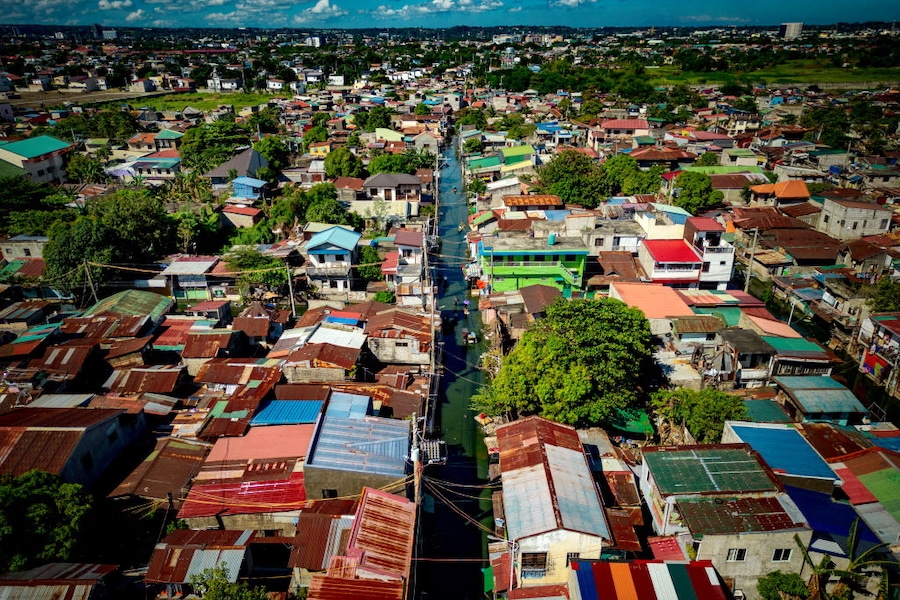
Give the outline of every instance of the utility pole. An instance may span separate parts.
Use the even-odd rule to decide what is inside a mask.
[[[92,280],[87,261],[83,261],[83,265],[85,272],[95,303],[99,302]]]
[[[754,230],[754,235],[751,247],[750,255],[748,259],[747,269],[745,279],[744,292],[747,293],[749,289],[750,280],[752,271],[752,264],[755,254],[757,244],[758,232],[759,230],[757,226]]]
[[[421,502],[421,486],[422,466],[419,443],[419,429],[417,415],[414,411],[412,415],[411,425],[413,429],[412,432],[412,443],[410,457],[413,466],[414,484],[414,503],[418,510]]]
[[[287,273],[287,278],[292,316],[296,319],[296,312],[294,295],[292,283],[292,274],[289,266],[286,262],[285,266]]]

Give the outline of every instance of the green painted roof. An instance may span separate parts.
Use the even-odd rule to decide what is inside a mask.
[[[26,261],[22,260],[12,260],[0,270],[0,281],[4,281],[11,277],[24,265]]]
[[[866,474],[858,475],[858,478],[879,502],[891,516],[900,522],[900,472],[896,468],[892,469],[888,468]]]
[[[510,165],[517,164],[525,162],[530,162],[530,155],[512,155],[514,156],[504,157],[504,165]]]
[[[0,159],[0,177],[12,177],[21,176],[26,174],[25,170],[4,160]]]
[[[471,159],[467,161],[467,169],[474,170],[498,166],[502,164],[502,157],[495,155],[484,157]]]
[[[730,148],[724,150],[724,153],[729,155],[739,157],[755,157],[756,155],[752,150],[743,148]]]
[[[757,458],[743,449],[711,446],[707,448],[696,448],[681,450],[668,450],[653,452],[644,452],[644,459],[651,471],[661,493],[667,495],[764,491],[777,491],[778,488]]]
[[[152,321],[156,322],[173,306],[173,301],[168,297],[152,292],[136,290],[126,290],[106,298],[95,304],[86,311],[83,316],[88,317],[107,312],[128,316],[149,315]]]
[[[728,327],[733,327],[738,326],[742,312],[739,307],[720,307],[716,308],[700,307],[692,307],[692,311],[696,314],[701,315],[717,315],[724,319],[725,322]]]
[[[48,135],[43,135],[32,138],[8,143],[3,145],[2,149],[27,159],[33,158],[56,151],[62,150],[71,146],[71,144]]]
[[[509,158],[515,156],[525,156],[530,155],[535,153],[535,149],[530,145],[526,144],[526,145],[517,146],[513,147],[504,147],[501,151],[505,158]]]
[[[164,140],[169,139],[178,139],[183,138],[184,134],[173,130],[165,129],[157,133],[156,139],[160,139]]]
[[[761,423],[786,423],[792,421],[778,403],[772,400],[744,400],[743,403],[747,410],[747,417],[749,421]]]
[[[792,351],[815,352],[824,352],[822,348],[817,344],[803,338],[787,338],[772,336],[761,336],[763,340],[770,344],[776,351]]]

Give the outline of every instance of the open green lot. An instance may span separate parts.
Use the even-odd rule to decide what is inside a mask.
[[[202,111],[212,110],[222,105],[233,105],[236,111],[248,106],[256,106],[267,102],[273,95],[262,93],[230,93],[197,92],[193,93],[179,93],[156,96],[151,98],[137,99],[132,101],[132,106],[148,106],[160,111],[179,111],[189,106]]]
[[[900,68],[879,68],[845,69],[823,66],[820,62],[813,60],[795,60],[769,69],[746,72],[717,72],[705,73],[683,72],[676,66],[664,66],[657,69],[647,69],[647,74],[654,85],[672,85],[676,84],[699,85],[709,84],[714,85],[732,82],[751,83],[760,83],[768,85],[789,84],[844,84],[848,85],[878,83],[900,85]]]

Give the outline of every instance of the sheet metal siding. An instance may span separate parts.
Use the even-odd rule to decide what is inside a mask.
[[[323,420],[320,432],[308,461],[309,465],[324,469],[340,470],[391,476],[401,478],[405,475],[410,443],[409,422],[369,417],[362,419],[342,419],[326,416]]]
[[[269,403],[258,412],[251,421],[251,426],[266,425],[297,424],[309,424],[315,422],[322,410],[323,401],[289,400],[277,400]]]
[[[372,402],[370,397],[361,395],[342,392],[332,392],[325,414],[328,418],[363,419],[372,412]]]
[[[188,568],[185,581],[190,581],[191,577],[201,575],[205,570],[214,568],[220,565],[224,567],[227,574],[227,578],[229,582],[236,582],[240,573],[241,566],[243,562],[246,549],[201,550],[196,550]]]
[[[838,479],[834,472],[796,429],[743,426],[732,422],[731,428],[743,442],[750,444],[774,470],[797,475],[835,480]]]
[[[679,600],[677,592],[671,578],[667,565],[663,564],[647,564],[649,574],[653,584],[656,594],[657,600]]]
[[[790,393],[801,406],[805,412],[813,414],[818,413],[865,413],[866,409],[850,390],[845,388],[838,390],[825,389],[813,390],[795,390]]]
[[[603,508],[595,485],[583,453],[555,446],[545,446],[547,457],[547,474],[552,482],[562,527],[571,530],[596,535],[607,540],[611,539],[608,525],[605,520]]]
[[[359,566],[360,570],[381,575],[400,580],[409,578],[415,532],[416,506],[405,498],[369,488],[365,488],[348,545],[348,556],[355,555],[355,551],[362,551]]]
[[[560,526],[557,522],[549,483],[542,464],[534,466],[520,469],[502,475],[504,509],[510,539],[516,540],[546,532],[555,530]]]
[[[68,585],[64,584],[52,585],[38,585],[26,587],[22,586],[5,586],[0,583],[0,600],[89,600],[93,590],[93,585]]]

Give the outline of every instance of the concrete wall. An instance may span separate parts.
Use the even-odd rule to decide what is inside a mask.
[[[416,364],[420,365],[429,364],[430,360],[430,356],[428,352],[420,351],[418,340],[412,339],[386,339],[369,337],[367,341],[370,350],[374,356],[383,363],[392,364]]]
[[[146,433],[147,426],[142,412],[137,415],[120,414],[119,416],[96,425],[87,430],[69,457],[61,472],[61,477],[65,482],[79,483],[89,488],[99,479],[125,449]]]
[[[518,540],[518,547],[516,551],[516,579],[521,587],[528,587],[559,584],[565,584],[568,580],[567,554],[572,553],[578,553],[581,559],[599,559],[603,543],[601,538],[583,533],[562,530],[558,530]],[[523,577],[522,568],[523,564],[522,556],[529,553],[546,553],[546,572],[544,577]]]
[[[363,488],[367,486],[375,488],[381,488],[396,483],[398,479],[402,479],[403,475],[389,476],[363,473],[350,471],[319,468],[313,465],[307,464],[304,468],[304,484],[307,495],[307,499],[311,500],[323,498],[323,490],[335,490],[337,497],[351,496],[360,494]]]
[[[776,570],[799,573],[804,564],[802,555],[794,540],[794,535],[798,534],[804,546],[808,546],[811,538],[811,530],[787,531],[723,535],[705,535],[697,551],[697,560],[710,560],[723,578],[730,578],[734,580],[734,589],[743,591],[747,600],[755,600],[759,598],[756,587],[759,578]],[[784,562],[774,562],[772,559],[775,549],[791,549],[790,560]],[[727,561],[729,549],[746,549],[744,561]]]
[[[290,511],[286,512],[245,514],[189,518],[185,520],[190,529],[222,528],[232,530],[252,529],[257,530],[273,530],[280,531],[279,535],[292,536],[296,533],[296,521],[300,511]]]
[[[315,382],[341,382],[345,380],[345,373],[344,369],[338,368],[318,368],[304,367],[285,364],[282,368],[285,377],[290,384]]]

